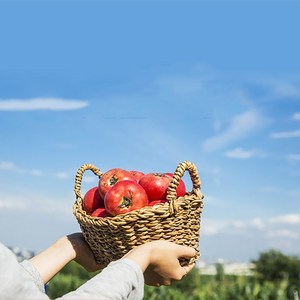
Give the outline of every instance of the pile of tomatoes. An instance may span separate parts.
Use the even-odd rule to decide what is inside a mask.
[[[167,191],[173,175],[172,173],[148,173],[146,174],[140,171],[129,171],[119,168],[113,168],[102,174],[99,180],[98,185],[88,190],[85,194],[83,200],[83,208],[88,214],[94,217],[103,217],[114,216],[132,211],[147,206],[152,206],[157,204],[166,202]],[[184,196],[186,193],[186,186],[181,178],[175,192],[177,197]]]

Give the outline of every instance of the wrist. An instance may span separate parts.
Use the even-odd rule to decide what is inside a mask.
[[[77,240],[68,236],[63,236],[55,243],[57,248],[58,255],[60,256],[62,260],[68,263],[69,262],[75,259],[76,257],[77,250],[79,247]]]
[[[137,263],[140,267],[143,273],[144,273],[147,268],[150,264],[151,260],[151,254],[152,248],[151,243],[146,243],[148,244],[144,244],[133,249],[124,256],[124,258],[126,258],[132,260]]]

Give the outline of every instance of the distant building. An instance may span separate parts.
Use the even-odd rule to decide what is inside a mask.
[[[25,259],[29,259],[35,255],[36,254],[32,251],[27,250],[25,249],[21,249],[18,247],[8,247],[16,256],[17,260],[20,262],[24,260]]]
[[[253,271],[254,265],[253,263],[225,263],[224,261],[220,261],[212,263],[206,263],[202,261],[197,264],[200,274],[209,275],[216,275],[217,273],[216,265],[218,264],[222,264],[224,269],[224,273],[227,275],[238,275],[249,276],[253,275]]]

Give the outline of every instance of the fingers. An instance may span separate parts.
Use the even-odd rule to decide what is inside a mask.
[[[193,258],[197,253],[195,249],[191,247],[188,246],[178,245],[178,256],[180,257],[189,258]]]
[[[193,268],[195,265],[196,264],[191,264],[189,265],[185,265],[181,267],[181,275],[179,279],[179,280],[183,277],[187,275]]]
[[[183,277],[187,275],[188,271],[186,266],[181,267],[183,268],[183,272],[184,272],[182,276]]]
[[[193,268],[195,265],[195,263],[192,264],[183,266],[182,268],[184,273],[183,276],[187,275]]]

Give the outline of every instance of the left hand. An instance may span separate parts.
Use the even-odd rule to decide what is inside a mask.
[[[84,267],[87,271],[92,272],[99,271],[97,270],[103,269],[104,266],[101,265],[96,262],[93,254],[92,251],[82,235],[82,233],[74,233],[69,235],[68,234],[67,238],[70,242],[75,252],[75,256],[74,260],[79,264]]]

